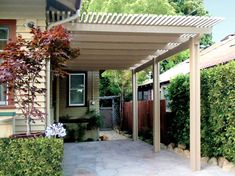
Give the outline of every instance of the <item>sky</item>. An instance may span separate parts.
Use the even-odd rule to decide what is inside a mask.
[[[230,34],[235,33],[235,0],[204,0],[205,6],[210,15],[213,16],[221,17],[225,18],[224,21],[216,25],[213,30],[213,41],[217,42],[224,38],[225,37]]]

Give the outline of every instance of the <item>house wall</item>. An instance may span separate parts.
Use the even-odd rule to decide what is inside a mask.
[[[86,114],[89,108],[92,109],[96,110],[98,113],[99,109],[99,72],[97,71],[94,72],[90,71],[88,72],[87,73],[87,89],[86,87],[87,95],[87,105],[84,107],[68,107],[68,79],[67,77],[62,79],[60,79],[60,92],[59,97],[60,101],[59,110],[59,117],[68,115],[70,116],[79,118]],[[94,100],[95,104],[93,105],[92,106],[90,102],[92,100]]]
[[[22,35],[23,38],[27,39],[31,39],[30,29],[24,26],[29,21],[33,21],[38,26],[42,29],[46,29],[46,0],[1,0],[0,3],[0,19],[4,19],[9,20],[11,19],[16,20],[16,35]],[[1,109],[1,106],[0,109],[0,114],[6,112],[11,112],[16,113],[15,122],[10,121],[12,120],[4,121],[0,122],[0,125],[4,123],[6,123],[5,128],[9,131],[9,127],[10,128],[9,124],[12,124],[12,130],[10,130],[14,133],[21,133],[26,131],[26,127],[25,120],[21,115],[21,113],[17,108],[15,109]],[[37,120],[35,124],[32,125],[32,131],[41,131],[45,129],[45,120],[43,123],[41,120]],[[47,112],[45,110],[45,103],[46,101],[45,96],[38,96],[37,101],[41,104],[40,108],[43,112]],[[37,86],[44,87],[45,87],[46,80],[45,73],[45,68],[44,70],[41,74],[43,75],[42,83]],[[5,133],[3,129],[3,124],[1,127],[0,133],[0,137],[8,137],[9,133]]]

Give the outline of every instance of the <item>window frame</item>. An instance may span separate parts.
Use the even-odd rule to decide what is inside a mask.
[[[8,44],[8,42],[10,38],[10,31],[9,26],[5,25],[1,25],[0,23],[0,29],[7,29],[7,38],[5,39],[1,39],[0,37],[0,41],[6,41]],[[1,52],[4,50],[0,49],[0,53]]]
[[[68,93],[68,107],[86,107],[87,105],[87,73],[85,72],[77,72],[75,73],[69,73],[68,78],[68,91],[67,89]],[[81,105],[80,103],[78,104],[71,103],[70,94],[71,96],[71,76],[73,76],[74,75],[82,75],[84,80],[84,92],[83,99],[84,97],[84,101]]]
[[[10,32],[9,26],[3,25],[0,24],[0,29],[7,29],[7,35],[6,39],[1,39],[0,37],[0,41],[6,41],[6,44],[9,40]],[[4,94],[5,94],[5,101],[1,101],[0,99],[0,106],[7,106],[8,104],[8,100],[7,102],[8,98],[8,94],[9,92],[7,88],[7,84],[5,87],[6,87],[6,92],[2,94]],[[1,87],[4,87],[4,85],[0,84]],[[0,48],[0,52],[3,52],[2,48],[1,50]],[[0,60],[0,64],[2,62],[1,58]],[[2,92],[1,90],[0,93],[1,95],[2,93]]]
[[[10,41],[16,41],[16,20],[10,19],[0,19],[0,28],[6,28],[8,29],[7,44]],[[6,101],[4,101],[4,104],[2,100],[0,103],[0,109],[15,109],[14,95],[14,91],[13,88],[10,88],[9,90],[9,85],[12,83],[8,83],[6,86]],[[0,50],[1,53],[4,50]]]

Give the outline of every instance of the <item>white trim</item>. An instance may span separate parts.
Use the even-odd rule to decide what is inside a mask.
[[[47,119],[46,124],[47,122],[46,126],[49,126],[50,125],[52,121],[51,120],[51,111],[50,106],[51,108],[50,99],[51,88],[50,82],[51,80],[50,75],[51,77],[50,72],[51,74],[50,69],[50,59],[49,59],[47,60],[46,61],[46,91],[47,89],[46,96],[46,107]]]
[[[69,101],[68,105],[71,106],[85,106],[86,102],[85,97],[86,99],[86,85],[87,87],[86,82],[86,74],[84,73],[73,73],[69,74],[69,82],[68,93],[69,91],[68,97],[69,95],[68,99]],[[71,103],[71,99],[70,98],[71,94],[71,90],[74,90],[72,89],[71,88],[71,76],[72,76],[74,75],[79,75],[83,76],[84,84],[84,90],[83,99],[83,103],[75,104]]]
[[[9,33],[10,35],[9,28],[10,27],[5,27],[5,25],[0,25],[0,29],[6,29],[7,31],[7,38],[5,39],[1,39],[0,37],[0,41],[4,41],[8,42],[9,38]],[[5,101],[0,101],[0,106],[7,106],[8,104],[8,90],[6,85],[6,92]],[[0,60],[0,64],[2,62],[1,58]],[[3,50],[0,50],[1,53]],[[1,84],[0,86],[2,86]]]

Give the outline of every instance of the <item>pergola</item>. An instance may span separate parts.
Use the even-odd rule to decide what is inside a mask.
[[[81,15],[77,15],[56,23],[53,25],[61,24],[71,32],[72,46],[80,46],[81,54],[78,58],[73,60],[68,63],[68,69],[73,70],[85,70],[89,71],[98,70],[132,70],[133,100],[133,140],[138,140],[138,110],[137,87],[137,73],[149,66],[153,66],[153,81],[154,103],[153,114],[154,120],[153,124],[154,132],[154,152],[160,152],[160,105],[159,62],[189,48],[190,50],[190,164],[192,170],[200,170],[201,165],[200,162],[201,157],[200,150],[200,79],[199,56],[199,39],[204,34],[211,34],[213,26],[221,21],[222,18],[187,16],[168,16],[129,14],[84,13]]]

